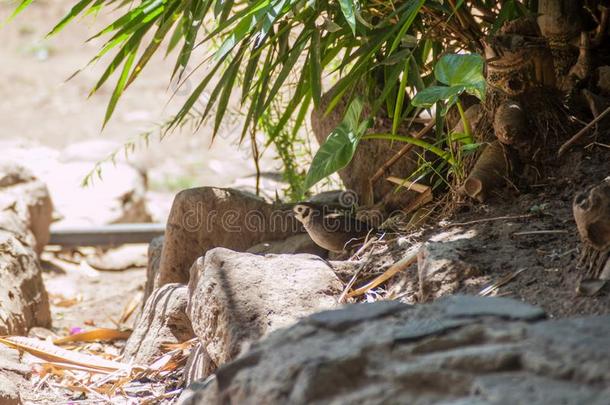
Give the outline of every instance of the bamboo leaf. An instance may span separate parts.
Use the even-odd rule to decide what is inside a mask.
[[[310,48],[310,59],[309,57],[311,87],[312,97],[316,108],[320,105],[322,92],[321,78],[322,70],[320,56],[320,35],[318,30],[314,28],[312,34],[312,38]]]

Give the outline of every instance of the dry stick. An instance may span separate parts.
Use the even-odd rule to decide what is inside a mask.
[[[590,129],[610,112],[610,105],[600,114],[596,117],[577,133],[571,138],[563,144],[560,148],[558,152],[558,157],[561,157],[571,146],[582,138],[587,132]]]
[[[487,218],[469,221],[468,222],[456,223],[447,224],[446,227],[463,226],[471,225],[480,223],[489,222],[500,220],[504,220],[519,219],[529,218],[535,216],[535,214],[522,214],[524,215],[504,216],[489,218]]]
[[[398,273],[404,270],[414,263],[417,259],[417,253],[402,259],[393,265],[386,271],[382,274],[374,279],[370,282],[354,291],[348,294],[350,298],[361,295],[385,282]]]
[[[383,176],[386,171],[394,164],[404,155],[410,151],[414,146],[413,144],[407,144],[400,149],[395,155],[383,164],[371,178],[370,180],[371,188],[373,183]],[[414,136],[415,139],[419,139],[426,135],[435,125],[435,119],[430,119],[427,125],[416,134]]]
[[[479,295],[486,296],[497,290],[501,287],[507,284],[520,274],[522,272],[526,270],[526,268],[522,268],[509,274],[487,287],[483,289],[479,292]]]
[[[343,291],[338,300],[339,304],[343,303],[345,299],[348,295],[348,292],[351,288],[355,282],[360,273],[364,266],[364,265],[360,267],[359,267],[350,280]]]
[[[566,230],[540,230],[538,231],[530,231],[518,232],[511,234],[514,236],[520,236],[535,235],[556,234],[567,234],[570,232]]]

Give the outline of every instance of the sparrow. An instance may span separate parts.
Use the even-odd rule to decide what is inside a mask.
[[[325,249],[335,252],[342,252],[347,249],[351,248],[358,243],[362,243],[368,234],[375,230],[373,227],[346,214],[340,213],[329,212],[327,207],[312,203],[306,202],[302,202],[295,205],[293,209],[296,219],[300,221],[311,238],[316,244]]]

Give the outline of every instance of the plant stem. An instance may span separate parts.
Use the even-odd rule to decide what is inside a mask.
[[[427,142],[413,137],[397,135],[380,133],[381,134],[368,134],[363,136],[361,140],[373,139],[377,139],[406,142],[413,144],[431,152],[437,155],[453,165],[455,164],[455,160],[451,157],[449,153]]]
[[[458,99],[456,102],[457,107],[463,124],[464,130],[464,132],[467,137],[467,142],[469,143],[473,143],[472,135],[472,131],[464,110],[460,100]]]

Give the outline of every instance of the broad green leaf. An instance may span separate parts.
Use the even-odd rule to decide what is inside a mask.
[[[483,58],[479,55],[475,54],[447,54],[442,57],[436,65],[434,71],[435,77],[438,81],[450,86],[463,86],[482,99],[485,87],[485,79],[483,74],[484,62]]]
[[[348,165],[353,157],[359,142],[366,128],[359,122],[363,107],[363,105],[359,98],[355,98],[348,108],[344,119],[337,128],[333,130],[316,154],[313,159],[305,180],[305,188],[309,189],[318,182]]]
[[[356,18],[355,13],[354,0],[339,0],[340,4],[341,10],[351,30],[354,37],[356,33]]]
[[[451,87],[443,86],[431,86],[417,93],[412,100],[412,104],[419,107],[428,108],[432,107],[437,102],[447,100],[460,94],[465,90],[465,86],[455,86]]]

